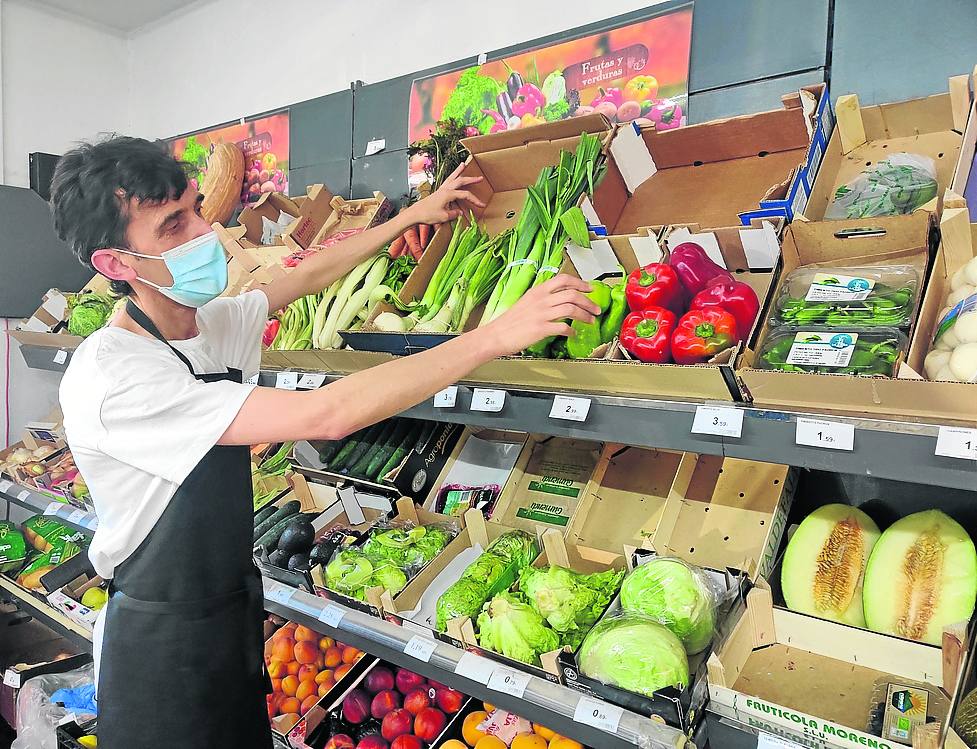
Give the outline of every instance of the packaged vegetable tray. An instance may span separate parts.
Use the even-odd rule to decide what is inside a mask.
[[[784,326],[770,329],[759,346],[759,354],[755,365],[758,369],[813,373],[892,377],[897,362],[905,353],[909,343],[906,335],[894,328],[854,328],[846,330],[827,328]]]
[[[920,271],[912,265],[891,265],[874,267],[828,267],[802,266],[788,273],[781,283],[769,321],[771,325],[818,326],[839,329],[871,327],[908,328],[914,319],[919,297]]]

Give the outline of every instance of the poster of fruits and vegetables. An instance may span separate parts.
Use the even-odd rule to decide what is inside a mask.
[[[208,159],[215,145],[224,142],[235,143],[245,154],[245,171],[241,197],[242,203],[254,202],[264,192],[288,192],[289,126],[289,113],[285,111],[237,124],[207,130],[168,141],[171,151],[175,157],[191,164],[191,183],[196,190],[202,185]]]
[[[499,132],[596,112],[604,114],[612,123],[633,121],[662,130],[680,127],[686,123],[692,18],[691,4],[650,19],[573,40],[550,45],[469,68],[414,81],[410,96],[408,134],[410,143],[427,139],[439,121],[453,119],[465,126],[469,135]],[[424,154],[412,156],[409,168],[412,186],[424,180]]]

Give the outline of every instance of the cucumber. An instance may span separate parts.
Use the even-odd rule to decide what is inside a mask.
[[[366,478],[369,476],[367,469],[371,462],[378,452],[382,450],[388,439],[396,432],[398,419],[391,419],[384,423],[384,428],[373,443],[350,470],[350,475]]]
[[[362,436],[366,430],[364,428],[345,438],[341,447],[328,463],[327,470],[336,471],[343,464],[355,448],[357,442]]]
[[[397,427],[389,436],[381,448],[370,461],[365,472],[366,477],[375,482],[379,479],[379,472],[396,450],[405,440],[411,438],[411,425],[408,420],[398,419]]]
[[[320,513],[303,513],[299,514],[293,513],[280,520],[265,533],[257,539],[254,545],[256,547],[262,546],[269,553],[276,548],[279,540],[286,527],[287,527],[293,522],[304,520],[310,521]]]
[[[343,473],[348,474],[350,470],[357,462],[362,455],[370,448],[381,432],[384,427],[380,424],[375,424],[367,430],[347,459],[339,469]]]
[[[387,461],[382,467],[377,475],[377,481],[381,481],[385,476],[402,462],[410,450],[410,442],[406,439],[401,445],[396,448]]]
[[[258,511],[255,515],[253,524],[256,529],[262,522],[270,517],[279,509],[273,504],[269,504]]]
[[[253,537],[254,541],[256,541],[280,521],[298,513],[301,503],[297,500],[291,500],[279,508],[271,515],[254,528]]]
[[[414,452],[423,452],[428,442],[439,424],[439,422],[430,421],[432,422],[424,422],[413,448]]]
[[[323,465],[327,465],[339,451],[343,444],[341,440],[328,441],[318,442],[314,444],[317,450],[319,459]]]

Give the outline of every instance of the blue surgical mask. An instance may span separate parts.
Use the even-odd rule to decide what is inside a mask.
[[[138,279],[160,291],[163,295],[184,306],[198,308],[220,296],[228,284],[227,263],[223,249],[216,233],[212,231],[162,253],[158,256],[143,254],[116,248],[121,252],[146,259],[163,260],[174,281],[170,287],[162,287],[143,278]]]

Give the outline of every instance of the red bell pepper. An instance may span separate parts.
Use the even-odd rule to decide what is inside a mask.
[[[705,361],[736,343],[737,326],[736,319],[728,312],[718,307],[708,309],[690,310],[679,321],[672,338],[672,357],[677,364],[691,364]]]
[[[271,346],[275,339],[279,331],[281,324],[279,318],[272,318],[267,320],[264,329],[262,339],[262,343],[266,348]]]
[[[619,336],[621,344],[627,352],[643,362],[658,363],[669,363],[671,356],[671,341],[676,319],[675,314],[669,310],[661,307],[651,307],[644,310],[630,313],[623,322]]]
[[[689,298],[693,297],[705,288],[708,281],[715,277],[720,277],[731,282],[735,280],[729,272],[711,260],[701,246],[693,242],[685,242],[680,244],[671,251],[668,262],[676,271],[681,282],[688,294]]]
[[[737,340],[741,341],[748,336],[757,317],[760,305],[756,292],[748,284],[738,281],[729,282],[717,276],[708,282],[706,287],[693,298],[690,306],[692,310],[718,307],[732,314],[737,324]]]
[[[660,263],[652,263],[635,270],[628,276],[625,289],[625,293],[629,308],[632,312],[644,310],[653,307],[663,307],[680,315],[685,309],[685,292],[678,275],[674,269],[668,265]]]

